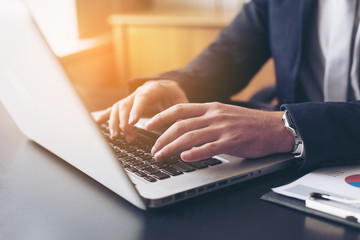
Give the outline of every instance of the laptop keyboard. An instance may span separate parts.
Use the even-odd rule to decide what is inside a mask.
[[[180,156],[173,156],[162,162],[156,162],[151,153],[151,149],[157,139],[157,135],[138,128],[136,130],[137,137],[135,141],[131,143],[128,143],[123,133],[120,133],[120,135],[117,139],[113,140],[110,137],[109,129],[107,124],[102,124],[101,128],[110,145],[114,150],[116,156],[121,163],[125,170],[149,182],[155,182],[158,180],[168,179],[171,177],[175,177],[185,173],[189,173],[198,170],[223,163],[221,161],[214,158],[205,159],[200,161],[192,162],[185,162],[181,160]]]

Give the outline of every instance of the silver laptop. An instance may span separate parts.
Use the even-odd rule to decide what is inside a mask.
[[[100,127],[93,121],[92,117],[77,94],[58,60],[49,47],[38,28],[27,8],[21,0],[1,1],[0,8],[0,30],[1,34],[0,45],[0,99],[22,132],[28,137],[97,181],[141,209],[161,207],[167,205],[248,180],[279,170],[290,165],[293,159],[288,155],[272,156],[259,159],[246,159],[224,155],[220,155],[210,159],[191,164],[183,162],[174,156],[173,162],[169,163],[168,168],[153,166],[145,149],[133,151],[135,147],[140,147],[142,141],[149,140],[146,134],[139,138],[138,146],[131,146],[132,151],[128,151],[125,143],[116,146],[116,141],[109,143],[106,136]],[[142,162],[140,167],[130,165],[127,155]]]

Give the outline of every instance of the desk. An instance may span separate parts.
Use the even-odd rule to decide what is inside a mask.
[[[246,183],[237,185],[186,201],[170,207],[154,211],[144,212],[134,207],[112,192],[23,136],[0,102],[0,239],[8,240],[19,239],[126,239],[270,239],[360,239],[360,232],[354,229],[314,217],[260,200],[260,196],[270,190],[270,188],[284,184],[292,179],[293,171],[280,172]]]

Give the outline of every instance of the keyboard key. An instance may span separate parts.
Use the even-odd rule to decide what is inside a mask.
[[[126,163],[131,165],[136,162],[138,162],[134,159],[124,158],[122,158],[122,161],[126,162]]]
[[[137,176],[144,177],[148,176],[148,175],[142,172],[139,171],[135,173]]]
[[[150,168],[145,169],[144,171],[146,174],[153,175],[155,173],[159,172],[159,170],[155,168],[150,167]]]
[[[162,172],[158,172],[150,175],[152,175],[152,177],[153,177],[160,180],[165,179],[170,177],[170,176]]]
[[[120,158],[127,157],[127,154],[123,152],[119,152],[115,154],[117,158]]]
[[[164,166],[166,167],[162,167],[160,170],[164,172],[169,175],[174,176],[178,176],[176,175],[184,174],[182,172],[170,166]]]
[[[204,163],[200,161],[195,161],[197,162],[189,162],[187,163],[198,169],[201,169],[206,168],[209,166]]]
[[[146,155],[147,154],[143,152],[139,152],[139,150],[136,154],[137,158],[138,157],[144,158]]]
[[[171,166],[179,170],[179,171],[186,172],[190,172],[196,170],[196,168],[186,163],[182,162],[177,162],[179,163],[172,164]]]
[[[149,182],[156,182],[156,179],[152,177],[148,176],[146,176],[142,178]]]
[[[204,163],[211,166],[217,165],[222,163],[221,161],[214,158],[208,158],[210,159],[202,160],[203,164]]]
[[[156,163],[157,162],[153,159],[152,158],[148,159],[144,158],[146,159],[143,159],[144,162],[148,164],[152,164],[151,165]]]
[[[159,169],[163,167],[168,166],[166,163],[160,162],[156,162],[150,165],[154,166],[152,167]]]
[[[152,164],[150,162],[146,161],[141,161],[146,165],[151,166]]]
[[[143,162],[142,158],[138,157],[135,157],[136,161],[143,163],[141,162]]]
[[[138,170],[132,167],[126,167],[128,168],[124,168],[128,171],[134,173],[138,171]]]
[[[132,146],[131,146],[129,147],[127,148],[129,149],[126,149],[128,153],[131,153],[135,155],[136,157],[137,150],[138,149]]]
[[[178,161],[182,159],[181,158],[177,156],[172,156],[174,157],[171,157],[165,160],[164,163],[166,163],[170,165],[175,163],[180,162]]]
[[[122,153],[122,149],[119,147],[115,145],[112,145],[112,147],[115,151],[117,153]]]
[[[134,167],[137,169],[140,170],[144,170],[150,167],[149,165],[143,163],[141,164],[140,164]]]
[[[125,161],[126,162],[130,162],[136,160],[134,158],[126,155],[127,156],[122,157],[121,159]]]
[[[130,165],[134,166],[135,167],[143,164],[143,162],[135,160],[133,162],[132,161]]]

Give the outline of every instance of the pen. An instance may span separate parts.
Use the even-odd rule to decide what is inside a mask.
[[[339,198],[331,196],[327,194],[317,193],[318,192],[314,192],[310,194],[310,197],[315,199],[330,200],[347,204],[360,204],[360,200],[351,200]]]
[[[355,209],[353,205],[360,204],[360,200],[351,200],[334,197],[327,194],[312,192],[309,196],[305,203],[306,207],[322,212],[342,218],[355,223],[360,223],[360,214],[359,209]],[[347,205],[344,206],[340,205],[339,203]]]

